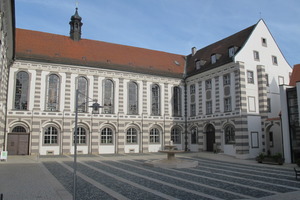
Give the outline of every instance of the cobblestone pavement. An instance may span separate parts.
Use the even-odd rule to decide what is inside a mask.
[[[282,166],[261,164],[257,164],[254,160],[242,160],[219,154],[198,153],[188,154],[184,153],[177,156],[183,159],[198,161],[199,165],[195,168],[173,169],[155,168],[150,166],[144,165],[144,162],[153,159],[161,159],[167,156],[160,154],[153,154],[85,156],[78,156],[77,173],[77,198],[85,200],[108,199],[193,199],[215,200],[222,199],[226,200],[239,199],[286,199],[300,199],[300,181],[295,180],[295,175],[293,169],[294,165],[290,165],[286,164]],[[35,162],[40,166],[44,167],[48,177],[52,177],[53,179],[50,185],[56,185],[54,189],[48,188],[47,193],[42,186],[34,189],[39,191],[36,199],[50,199],[56,195],[61,199],[70,199],[73,192],[73,157],[69,156],[61,156],[57,157],[42,157]],[[1,180],[0,178],[0,194],[1,192]],[[62,191],[64,188],[65,193],[56,191]]]

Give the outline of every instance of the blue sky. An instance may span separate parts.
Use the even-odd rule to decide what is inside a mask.
[[[262,18],[266,23],[277,43],[290,65],[300,64],[300,0],[78,0],[79,15],[83,18],[82,37],[88,39],[98,40],[108,42],[139,47],[185,55],[190,54],[192,46],[196,46],[199,49],[235,33],[256,23]],[[76,5],[76,0],[15,0],[16,8],[16,27],[64,35],[69,35],[69,25],[70,17],[74,14]]]

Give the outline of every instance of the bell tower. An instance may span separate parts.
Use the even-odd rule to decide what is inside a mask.
[[[81,21],[83,19],[79,16],[78,12],[78,8],[76,6],[76,9],[75,14],[71,17],[71,21],[69,22],[70,26],[70,38],[75,41],[79,41],[81,38],[81,28],[83,24]]]

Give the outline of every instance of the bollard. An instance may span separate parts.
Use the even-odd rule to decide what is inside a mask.
[[[3,200],[3,194],[1,192],[0,196],[0,200]]]

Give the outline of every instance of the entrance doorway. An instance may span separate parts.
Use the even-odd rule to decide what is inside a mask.
[[[29,134],[27,133],[26,132],[25,128],[21,126],[18,126],[13,129],[12,133],[9,133],[8,136],[7,145],[8,155],[28,155],[29,153]]]
[[[207,151],[212,152],[213,152],[214,149],[213,146],[215,142],[215,129],[213,125],[212,124],[208,124],[210,125],[207,125],[206,132],[206,141]]]

